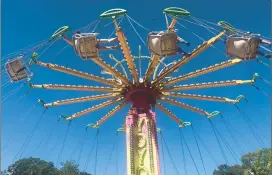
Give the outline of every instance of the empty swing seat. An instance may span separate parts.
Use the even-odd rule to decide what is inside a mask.
[[[79,34],[75,34],[73,37],[75,51],[77,55],[81,57],[81,58],[85,60],[87,59],[98,58],[99,56],[99,51],[97,47],[98,42],[97,44],[96,34],[94,33],[83,33]]]
[[[10,61],[9,61],[5,64],[5,68],[12,82],[17,82],[25,79],[29,77],[30,73],[29,74],[28,69],[24,63],[23,58],[23,56],[20,56],[15,59]]]
[[[149,50],[152,54],[162,56],[160,57],[175,55],[177,54],[178,48],[177,35],[175,31],[163,31],[159,32],[153,32],[149,33],[148,38],[148,48]]]
[[[237,57],[241,59],[253,59],[257,57],[257,51],[259,47],[261,41],[259,37],[240,37],[230,36],[226,41],[226,48],[227,56],[230,57]]]

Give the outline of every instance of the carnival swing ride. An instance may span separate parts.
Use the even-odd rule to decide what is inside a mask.
[[[104,94],[59,100],[47,103],[43,100],[39,99],[38,103],[45,107],[45,110],[54,106],[68,105],[98,100],[109,100],[70,115],[61,115],[60,118],[71,121],[95,111],[114,104],[117,105],[103,117],[94,124],[88,124],[87,128],[99,129],[102,124],[111,118],[114,119],[114,114],[130,104],[131,106],[123,125],[118,131],[126,133],[127,175],[155,175],[162,174],[160,166],[158,140],[157,133],[161,132],[156,125],[156,113],[153,109],[158,108],[177,124],[180,131],[193,125],[182,120],[163,105],[163,103],[169,104],[192,111],[204,116],[211,121],[214,117],[222,115],[219,111],[208,112],[203,109],[187,104],[178,99],[188,99],[229,103],[234,105],[238,108],[237,103],[246,99],[242,94],[235,99],[223,97],[183,93],[179,91],[242,85],[252,85],[261,91],[255,84],[258,79],[268,82],[257,73],[246,80],[234,80],[187,84],[177,84],[183,81],[239,64],[256,60],[265,65],[266,60],[271,59],[270,49],[271,40],[261,35],[237,29],[230,24],[224,21],[213,23],[194,17],[185,9],[174,7],[170,7],[163,10],[166,17],[167,28],[158,32],[148,30],[147,47],[151,56],[141,56],[141,47],[139,47],[139,56],[132,55],[129,42],[126,37],[125,32],[120,26],[121,20],[126,17],[138,35],[137,30],[133,27],[133,23],[145,28],[127,15],[127,11],[123,9],[112,9],[101,14],[99,20],[87,26],[97,27],[100,21],[111,20],[115,28],[117,38],[101,39],[95,29],[89,33],[82,30],[76,30],[71,39],[67,35],[70,31],[70,26],[63,26],[54,33],[50,39],[20,53],[5,63],[5,70],[13,83],[21,83],[28,84],[29,88],[72,91],[82,91],[103,92]],[[39,61],[39,50],[49,46],[58,40],[63,40],[74,49],[76,55],[84,61],[89,61],[102,68],[102,73],[110,76],[113,78],[105,78],[100,75],[95,75],[59,65]],[[33,75],[32,70],[33,65],[39,66],[106,85],[105,87],[97,86],[53,84],[34,84],[31,80]],[[226,54],[229,59],[223,62],[188,73],[176,76],[172,75],[188,62],[199,55],[210,47],[215,48],[214,43],[224,41]],[[192,44],[178,35],[177,25],[183,26],[180,21],[190,22],[190,18],[203,29],[206,29],[216,35],[204,42],[191,51],[187,52],[180,48]],[[109,55],[110,59],[115,61],[116,65],[110,65],[105,61],[101,52],[113,50],[122,52],[124,59],[117,59],[113,54]],[[141,75],[141,60],[148,60],[144,76]],[[168,64],[163,61],[175,58],[176,55],[180,58]],[[135,66],[138,59],[140,67]]]

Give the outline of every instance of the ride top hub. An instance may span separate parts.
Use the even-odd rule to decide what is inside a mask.
[[[160,94],[158,90],[148,85],[145,85],[142,83],[137,86],[133,87],[130,87],[124,94],[124,98],[129,102],[133,104],[133,108],[143,109],[148,110],[150,109],[150,105],[153,106],[156,104],[156,99],[159,95]]]

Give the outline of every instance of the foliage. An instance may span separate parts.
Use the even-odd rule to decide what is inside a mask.
[[[218,168],[218,170],[215,170],[213,173],[213,175],[244,175],[244,173],[245,169],[238,165],[230,166],[229,166],[225,164],[221,165]]]
[[[67,161],[64,163],[62,163],[62,167],[59,169],[55,168],[53,163],[42,160],[38,158],[34,158],[30,157],[31,158],[25,158],[17,161],[13,164],[9,166],[7,170],[3,172],[9,172],[9,174],[16,175],[92,175],[86,172],[80,172],[79,167],[75,162],[71,162]]]
[[[224,164],[219,166],[218,169],[213,172],[213,175],[272,175],[272,170],[271,172],[272,164],[272,150],[271,148],[269,149],[263,149],[252,153],[248,153],[242,156],[241,160],[242,162],[242,166],[237,165],[231,166],[226,165]]]
[[[263,149],[252,153],[248,153],[248,154],[242,156],[242,160],[243,166],[246,170],[247,169],[255,175],[266,175],[271,174],[272,162],[272,149]]]
[[[30,157],[32,158],[25,158],[17,161],[13,164],[8,167],[8,172],[14,172],[11,174],[16,175],[25,175],[23,174],[30,175],[58,175],[58,170],[55,168],[53,163],[51,162],[47,162],[38,158],[34,158]]]

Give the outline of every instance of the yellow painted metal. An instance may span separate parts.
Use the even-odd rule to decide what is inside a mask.
[[[99,120],[97,122],[94,127],[94,128],[98,128],[100,125],[111,117],[116,113],[126,106],[128,102],[125,101],[123,102],[114,108],[103,117]]]
[[[145,82],[147,82],[152,74],[153,74],[154,69],[155,69],[158,64],[160,60],[160,56],[156,55],[153,55],[151,59],[151,63],[149,65],[145,74],[144,81]],[[168,30],[172,30],[174,27],[176,23],[176,18],[173,18],[172,22],[171,23],[168,28]]]
[[[85,102],[94,100],[98,100],[110,98],[117,97],[121,94],[119,93],[111,93],[107,94],[97,95],[82,97],[78,98],[74,98],[62,100],[60,100],[53,102],[45,104],[44,106],[48,107],[51,106],[57,106],[70,104],[77,103]]]
[[[36,85],[34,84],[30,87],[35,88],[42,88],[46,89],[61,90],[72,90],[85,91],[89,91],[106,92],[121,92],[122,90],[123,89],[117,88],[108,87],[94,86],[90,86],[74,85],[66,85],[52,84],[48,84]]]
[[[168,26],[168,30],[170,30],[174,29],[174,27],[177,21],[177,18],[175,16],[172,20],[171,24]]]
[[[170,68],[164,72],[151,83],[154,85],[155,85],[165,78],[168,75],[179,68],[183,65],[189,61],[193,58],[195,57],[208,48],[224,35],[225,35],[226,31],[223,31],[216,36],[205,42],[201,45],[199,46],[191,52],[189,56],[185,56],[181,59],[175,64]]]
[[[237,103],[237,100],[229,99],[229,98],[213,96],[199,95],[193,94],[179,93],[167,92],[163,92],[163,94],[164,96],[173,97],[189,99],[204,100],[220,102],[235,103]]]
[[[161,97],[161,100],[168,103],[173,104],[186,109],[196,112],[203,115],[208,116],[209,114],[208,112],[203,110],[199,108],[194,107],[184,103],[176,101],[176,100],[163,97]]]
[[[206,68],[201,69],[178,77],[172,78],[165,82],[164,85],[165,86],[186,80],[192,78],[208,73],[225,68],[230,66],[235,65],[243,61],[242,59],[236,58],[237,59],[232,59],[222,63],[213,65]]]
[[[159,62],[160,58],[161,57],[157,55],[153,55],[151,59],[151,61],[149,65],[145,74],[144,81],[145,82],[147,82],[152,74],[155,68]]]
[[[108,72],[109,72],[115,77],[119,79],[126,85],[131,86],[132,84],[127,78],[122,75],[119,71],[114,68],[113,68],[108,64],[106,62],[99,58],[95,58],[97,59],[91,59],[92,61],[104,69]]]
[[[122,85],[117,82],[112,80],[108,80],[94,75],[79,71],[75,70],[76,69],[66,68],[67,67],[56,65],[58,64],[45,63],[38,61],[35,63],[41,66],[46,67],[50,69],[65,73],[75,76],[90,80],[96,81],[102,83],[109,85],[111,85],[117,87],[122,87]]]
[[[132,76],[135,83],[138,84],[139,82],[138,72],[137,71],[133,56],[131,54],[130,48],[126,38],[124,34],[120,28],[115,18],[113,19],[116,29],[116,34],[120,44],[123,51],[124,56],[128,66],[130,72]]]
[[[123,97],[119,97],[119,98],[111,100],[109,100],[105,102],[92,107],[86,109],[81,111],[74,114],[70,117],[66,118],[66,120],[72,120],[72,119],[80,117],[89,113],[105,107],[118,102],[124,99]]]
[[[150,118],[145,114],[137,114],[140,116],[136,117],[132,116],[133,115],[127,116],[126,120],[129,121],[133,120],[133,124],[126,123],[127,155],[127,175],[160,175],[159,168],[159,162],[158,145],[156,141],[157,140],[156,135],[157,137],[156,130],[156,125],[151,118]]]
[[[170,91],[187,90],[194,89],[211,88],[216,87],[231,86],[247,84],[253,84],[254,82],[254,80],[228,80],[228,81],[210,82],[206,83],[188,84],[181,85],[169,87],[162,90],[165,91]]]
[[[178,124],[181,125],[182,125],[183,122],[175,115],[169,110],[160,103],[157,103],[156,105],[159,109],[165,113]]]

